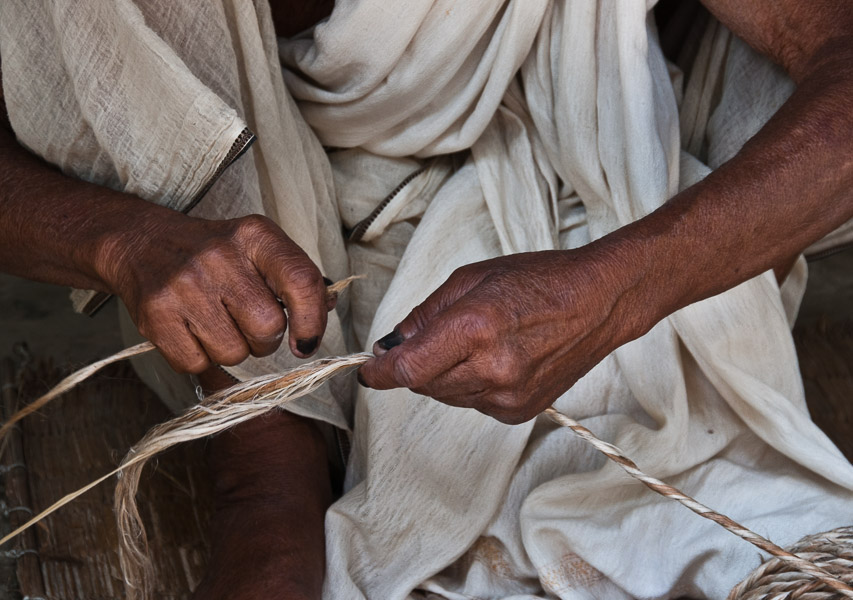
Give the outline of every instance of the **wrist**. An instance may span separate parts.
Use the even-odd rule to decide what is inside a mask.
[[[676,272],[671,260],[672,255],[665,235],[631,225],[615,231],[589,244],[589,254],[595,266],[593,271],[597,280],[596,285],[603,285],[613,299],[609,320],[619,324],[616,341],[620,344],[639,338],[646,333],[660,321],[679,308],[682,296]]]
[[[705,180],[680,193],[652,213],[615,231],[599,240],[617,260],[628,264],[635,277],[629,295],[642,305],[642,320],[646,331],[659,321],[680,309],[721,292],[762,271],[755,256],[750,256],[749,240],[736,230],[724,229],[710,212],[705,199],[713,194]]]
[[[107,190],[102,213],[90,221],[90,232],[87,243],[81,245],[77,259],[83,268],[88,268],[100,284],[102,290],[118,295],[126,285],[127,278],[132,276],[134,265],[150,254],[149,247],[156,235],[175,226],[175,221],[188,218],[181,214],[132,196]]]

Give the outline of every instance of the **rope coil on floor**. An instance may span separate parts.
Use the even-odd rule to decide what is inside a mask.
[[[726,600],[837,600],[844,596],[798,571],[793,569],[780,558],[770,558],[754,571],[744,580],[732,589]],[[787,550],[810,562],[847,584],[853,586],[853,525],[805,537]]]

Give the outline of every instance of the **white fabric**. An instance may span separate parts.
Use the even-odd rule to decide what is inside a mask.
[[[330,19],[298,39],[279,41],[286,85],[323,144],[344,148],[326,159],[283,86],[266,5],[233,0],[142,3],[141,13],[127,0],[109,8],[9,0],[0,5],[0,51],[11,120],[23,142],[70,172],[159,201],[177,195],[168,182],[189,180],[202,187],[211,127],[185,111],[200,95],[212,108],[203,117],[233,118],[228,106],[259,135],[259,143],[213,187],[198,211],[216,218],[262,211],[276,219],[330,277],[367,270],[370,279],[353,287],[352,311],[332,320],[323,351],[354,350],[385,334],[457,266],[510,252],[578,247],[652,210],[730,155],[791,91],[778,72],[720,29],[709,30],[680,106],[679,74],[663,58],[647,3],[612,0],[341,0]],[[361,391],[350,423],[345,385],[300,405],[299,411],[354,430],[345,494],[328,512],[326,598],[395,600],[405,598],[674,598],[684,594],[718,599],[760,561],[754,548],[638,485],[567,432],[541,419],[514,427],[402,391]],[[645,469],[780,543],[850,522],[853,469],[807,416],[789,328],[805,278],[790,280],[781,292],[769,273],[667,318],[644,337],[615,351],[561,398],[556,406],[623,449]],[[420,167],[426,169],[387,206],[362,240],[342,251],[340,224],[352,229],[405,177]],[[187,71],[161,94],[97,94],[127,77],[138,90],[166,77],[148,57],[163,55],[162,70]],[[174,173],[143,169],[143,183],[131,189],[128,173],[154,159],[134,154],[148,143],[158,159],[171,149],[191,159],[168,162]],[[86,106],[101,100],[129,107],[114,129],[86,119]],[[171,126],[128,137],[122,128],[150,121],[151,102],[159,98],[157,119]],[[233,371],[242,377],[291,362],[282,351],[272,361],[252,361]],[[453,159],[432,157],[470,148],[465,164],[454,171]],[[133,69],[83,68],[92,65],[139,64]],[[128,49],[119,41],[127,37],[144,40]]]
[[[359,145],[378,154],[428,156],[471,146],[471,160],[439,191],[414,234],[374,320],[369,340],[383,335],[457,266],[505,253],[568,247],[603,235],[650,212],[678,190],[704,177],[709,168],[680,149],[679,107],[647,7],[639,2],[409,2],[347,1],[309,37],[280,43],[287,84],[323,143],[336,146]],[[404,598],[415,586],[447,598],[528,598],[547,593],[562,598],[663,598],[688,593],[717,598],[758,563],[755,550],[655,497],[566,434],[543,422],[507,427],[474,412],[445,407],[402,390],[387,392],[360,390],[346,496],[330,509],[327,597]],[[789,326],[789,309],[803,289],[789,289],[785,302],[770,272],[725,293],[677,312],[644,337],[617,350],[558,401],[556,405],[626,451],[642,466],[785,543],[804,533],[849,521],[852,494],[808,472],[807,468],[848,489],[853,487],[853,469],[807,417]],[[790,83],[728,35],[718,34],[697,70],[715,74],[688,95],[684,127],[717,157],[732,155],[790,93]],[[723,77],[724,99],[711,111],[714,78]],[[573,235],[560,235],[561,216],[570,214]],[[502,77],[521,65],[519,79]],[[498,105],[494,81],[504,82]],[[746,93],[737,88],[760,76]],[[734,121],[737,135],[724,128]]]
[[[0,5],[0,50],[5,98],[11,123],[21,143],[70,174],[177,209],[184,209],[211,181],[215,171],[246,125],[259,137],[249,152],[229,168],[191,214],[205,218],[231,218],[251,214],[264,214],[278,223],[334,281],[349,274],[328,160],[284,89],[267,2],[150,1],[137,4],[129,0],[90,3],[5,0]],[[346,429],[351,418],[350,385],[335,381],[336,390],[323,389],[294,405],[294,412],[306,413]],[[176,379],[161,357],[146,357],[135,362],[146,381],[176,410],[196,400],[194,394],[175,397],[174,392],[187,389],[185,378]],[[241,379],[298,364],[285,345],[271,357],[248,360],[231,371]],[[345,354],[346,303],[341,301],[340,318],[332,313],[320,350],[325,354]],[[139,341],[139,335],[126,325],[126,342]]]

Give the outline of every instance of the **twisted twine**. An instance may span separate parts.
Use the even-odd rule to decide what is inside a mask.
[[[329,379],[373,358],[371,353],[359,353],[342,357],[324,358],[280,374],[264,376],[243,382],[208,397],[182,415],[153,428],[129,452],[118,468],[60,500],[0,540],[1,545],[113,475],[120,474],[115,494],[115,509],[119,534],[120,563],[128,588],[128,598],[148,597],[152,568],[147,552],[147,539],[135,498],[142,470],[147,461],[160,452],[180,443],[209,436],[266,413],[315,390]],[[568,428],[655,492],[680,503],[702,517],[709,519],[775,557],[733,591],[730,600],[737,598],[735,591],[764,576],[778,578],[778,585],[796,585],[793,589],[811,592],[824,585],[833,590],[832,594],[853,599],[853,588],[836,576],[839,561],[850,567],[853,550],[849,549],[833,558],[826,552],[801,557],[780,547],[729,518],[711,509],[673,487],[644,473],[618,448],[599,439],[579,423],[551,407],[543,413],[558,424]],[[0,430],[0,439],[20,419],[38,409],[107,365],[151,350],[155,346],[145,342],[90,365],[67,377],[46,394],[12,417]],[[817,600],[827,596],[791,595],[790,599]],[[848,532],[832,536],[833,540],[851,542],[851,536]],[[792,568],[807,577],[796,579],[788,574]],[[353,278],[334,284],[344,288]],[[759,596],[745,596],[740,600],[758,600]],[[853,582],[853,576],[844,576],[848,583]]]
[[[742,582],[733,588],[726,600],[764,600],[770,598],[782,598],[793,600],[831,600],[838,597],[836,592],[821,589],[820,584],[797,571],[791,571],[783,560],[774,558],[765,562]],[[805,537],[792,547],[791,551],[816,564],[848,584],[853,584],[853,527],[842,527],[831,531]]]
[[[548,408],[543,413],[560,425],[570,429],[622,468],[630,475],[657,493],[680,503],[698,515],[711,520],[732,533],[774,556],[780,561],[833,589],[846,598],[853,598],[853,589],[845,583],[823,568],[782,548],[724,515],[715,511],[683,493],[676,488],[646,474],[617,447],[599,439],[579,423],[552,408]]]

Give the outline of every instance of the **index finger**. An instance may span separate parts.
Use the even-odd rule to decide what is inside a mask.
[[[325,330],[327,322],[327,308],[326,285],[320,272],[304,251],[281,231],[281,235],[269,240],[256,250],[252,261],[270,288],[285,304],[288,314],[289,345],[293,354],[299,357],[308,357],[316,352]]]

